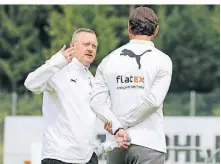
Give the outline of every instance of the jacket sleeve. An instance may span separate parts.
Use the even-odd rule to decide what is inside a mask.
[[[50,80],[54,74],[66,65],[67,65],[67,62],[65,58],[60,51],[54,55],[41,66],[34,71],[30,73],[29,74],[26,79],[24,83],[25,87],[29,90],[36,94],[39,94],[46,90],[47,91],[53,91],[53,88]]]
[[[106,83],[103,71],[103,61],[98,67],[96,73],[95,78],[92,85],[93,87],[92,95],[90,105],[92,110],[93,110],[100,120],[104,122],[104,123],[108,121],[112,123],[112,132],[115,133],[117,129],[122,128],[124,128],[116,117],[111,110],[111,108],[109,90]]]
[[[170,86],[172,74],[172,63],[171,59],[167,56],[167,58],[160,65],[160,67],[151,87],[148,91],[145,86],[145,91],[146,93],[141,105],[138,106],[129,113],[124,116],[119,117],[119,119],[122,125],[126,128],[134,126],[139,123],[141,122],[153,113],[157,111],[163,103],[164,100],[166,96]]]

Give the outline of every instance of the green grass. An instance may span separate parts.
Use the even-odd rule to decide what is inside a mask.
[[[3,141],[1,141],[0,144],[0,164],[3,164]]]

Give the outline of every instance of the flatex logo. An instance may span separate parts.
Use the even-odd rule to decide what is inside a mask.
[[[132,75],[128,77],[127,76],[125,77],[121,76],[123,75],[118,75],[116,78],[117,83],[144,83],[144,77],[140,76],[132,76]]]

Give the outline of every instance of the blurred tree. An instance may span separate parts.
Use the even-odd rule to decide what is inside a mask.
[[[0,85],[3,85],[5,90],[12,92],[12,111],[16,111],[17,93],[19,91],[24,90],[23,84],[27,74],[29,72],[38,65],[38,64],[42,59],[41,51],[45,44],[41,44],[39,34],[40,34],[39,30],[35,26],[35,24],[38,25],[38,22],[34,22],[39,18],[38,12],[39,10],[38,6],[15,6],[11,5],[9,6],[0,6],[0,22],[2,22],[0,25],[0,50],[1,48],[0,57],[0,76],[1,78]]]
[[[218,107],[212,110],[212,116],[218,116],[219,118],[220,114],[220,108]]]
[[[42,17],[45,16],[45,12],[41,12],[44,8],[48,11],[50,7],[44,6],[40,7],[36,6],[15,6],[11,5],[9,6],[0,6],[0,21],[4,23],[0,23],[0,50],[1,48],[0,56],[0,77],[3,79],[0,81],[0,85],[3,85],[5,90],[12,91],[17,91],[24,90],[23,83],[26,76],[33,68],[36,68],[43,59],[41,51],[43,48],[48,46],[45,37],[43,24],[45,23]]]
[[[95,31],[97,35],[99,44],[97,54],[95,61],[90,68],[93,73],[95,72],[97,66],[106,55],[116,48],[119,41],[115,34],[116,34],[113,27],[120,23],[122,19],[117,17],[114,14],[113,16],[114,10],[113,6],[95,5],[86,5],[88,6],[83,5],[79,6],[80,5],[69,6],[63,5],[65,6],[61,6],[62,12],[58,12],[56,11],[52,12],[49,20],[50,28],[48,28],[48,32],[51,38],[51,48],[47,51],[45,51],[45,59],[54,54],[65,44],[69,47],[69,44],[71,40],[73,32],[78,28],[89,28]]]
[[[41,42],[41,44],[45,47],[49,48],[50,46],[50,38],[48,33],[47,30],[46,30],[49,25],[48,20],[49,15],[51,11],[56,10],[54,11],[58,11],[60,10],[59,6],[55,5],[42,5],[35,8],[33,12],[35,12],[35,16],[33,16],[34,22],[34,27],[36,27],[39,32],[39,33],[38,37]]]
[[[196,5],[198,6],[186,6],[182,8],[174,7],[172,12],[166,18],[167,9],[163,6],[158,8],[158,12],[160,24],[160,32],[158,37],[156,41],[156,46],[157,46],[171,57],[173,61],[173,76],[171,88],[174,91],[195,90],[201,92],[208,92],[219,86],[219,55],[220,51],[219,34],[220,36],[219,25],[220,21],[219,14],[220,9],[218,5],[213,8],[213,10],[209,9],[208,6]]]
[[[114,28],[115,33],[119,41],[118,45],[116,46],[119,47],[129,42],[128,30],[127,28],[128,24],[128,20],[131,10],[136,6],[134,5],[114,5],[113,8],[114,6],[113,16],[114,14],[117,18],[121,18],[120,22],[116,22],[115,25],[116,26],[111,27]]]
[[[87,6],[83,5],[63,6],[0,6],[0,46],[1,50],[0,55],[0,89],[8,91],[28,91],[24,89],[23,82],[29,72],[37,68],[47,59],[61,48],[64,43],[69,45],[73,31],[80,27],[91,28],[97,33],[99,43],[97,56],[95,61],[90,68],[94,74],[97,66],[106,55],[116,48],[128,42],[127,25],[131,6],[127,5],[114,5],[110,6],[100,5]],[[206,92],[218,87],[219,77],[219,48],[220,22],[219,15],[220,9],[219,5],[209,6],[190,6],[140,5],[139,6],[148,6],[154,9],[159,16],[160,32],[154,42],[156,47],[171,56],[174,66],[172,83],[170,91],[180,91],[195,90],[199,92]],[[201,104],[200,108],[206,109],[207,105]],[[211,112],[204,112],[204,114],[211,114]],[[204,102],[204,98],[199,101]],[[138,5],[133,6],[138,7]]]

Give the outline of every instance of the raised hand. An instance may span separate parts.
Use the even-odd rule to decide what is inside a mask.
[[[75,55],[75,51],[74,47],[71,47],[66,49],[66,45],[64,45],[60,51],[64,56],[68,63],[71,62],[72,59]]]

